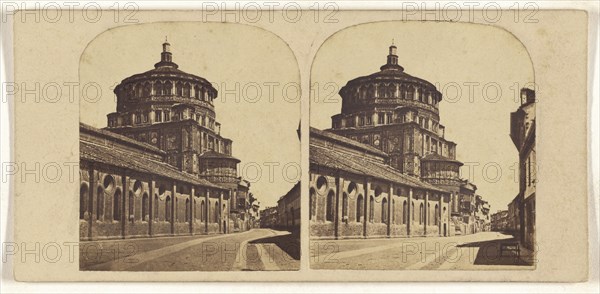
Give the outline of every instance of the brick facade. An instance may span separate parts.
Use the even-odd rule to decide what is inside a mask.
[[[475,227],[474,209],[461,210],[462,187],[467,183],[459,177],[459,169],[463,164],[456,159],[456,144],[445,137],[445,127],[440,123],[439,106],[443,96],[431,82],[407,74],[398,63],[396,48],[393,44],[389,49],[386,63],[376,73],[351,80],[339,91],[342,101],[341,113],[332,116],[332,128],[325,131],[312,129],[310,139],[311,177],[310,190],[314,214],[311,220],[311,235],[318,237],[370,237],[438,235],[449,236],[466,231],[460,227]],[[409,215],[407,219],[403,215],[405,202]],[[358,202],[365,207],[362,213],[356,207]],[[328,213],[324,207],[337,207]],[[352,193],[348,187],[349,183],[353,185]],[[321,190],[324,185],[328,187],[326,191]],[[372,166],[363,169],[357,166]],[[363,219],[356,219],[357,213]],[[473,189],[473,205],[475,194]]]
[[[218,93],[206,79],[181,71],[173,61],[169,42],[164,42],[160,60],[152,70],[125,78],[114,90],[117,97],[116,111],[107,115],[109,125],[102,130],[80,123],[80,239],[85,240],[218,233],[228,233],[231,229],[240,230],[239,217],[245,206],[237,205],[247,198],[249,186],[237,175],[237,165],[240,161],[232,156],[232,141],[220,135],[220,125],[217,121],[213,102]]]

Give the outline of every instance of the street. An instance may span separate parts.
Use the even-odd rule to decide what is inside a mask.
[[[111,240],[103,241],[80,242],[80,269],[95,271],[231,271],[254,270],[279,271],[284,270],[298,270],[300,265],[299,256],[300,249],[297,237],[286,231],[279,231],[268,229],[255,229],[244,232],[221,235],[209,235],[162,237],[147,239]]]
[[[356,270],[373,269],[382,270],[387,269],[410,270],[483,270],[534,269],[532,252],[520,247],[520,257],[513,251],[500,253],[501,244],[512,244],[516,242],[512,236],[496,232],[483,232],[471,235],[446,237],[428,237],[377,239],[321,240],[311,241],[310,255],[311,269],[352,269]]]

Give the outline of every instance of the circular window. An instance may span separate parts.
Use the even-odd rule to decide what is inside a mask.
[[[357,190],[357,187],[355,183],[353,182],[351,182],[348,186],[348,194],[351,195]]]
[[[138,180],[136,180],[133,187],[133,191],[136,195],[140,196],[139,195],[142,191],[142,183]]]
[[[324,194],[327,188],[327,180],[325,177],[321,176],[317,179],[316,186],[317,184],[317,188],[320,194]]]
[[[113,177],[110,175],[108,175],[104,177],[103,186],[104,186],[104,190],[108,192],[112,191],[112,190],[115,186],[115,182]]]
[[[376,188],[375,186],[374,194],[375,192],[375,197],[379,197],[382,193],[382,189],[378,186]]]

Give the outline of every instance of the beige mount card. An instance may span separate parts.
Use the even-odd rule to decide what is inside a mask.
[[[106,10],[95,16],[77,9],[52,20],[23,11],[12,14],[14,81],[6,92],[13,106],[14,157],[8,169],[12,180],[12,228],[4,249],[5,265],[12,266],[17,281],[543,281],[578,282],[588,277],[588,89],[588,12],[581,10],[509,10],[495,11],[341,10],[331,3],[315,9],[222,11],[216,8],[184,11]]]

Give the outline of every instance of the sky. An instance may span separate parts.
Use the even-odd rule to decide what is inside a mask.
[[[461,171],[461,177],[470,179],[478,186],[477,192],[490,202],[492,212],[507,209],[507,205],[518,193],[518,172],[515,165],[518,161],[518,153],[510,138],[510,114],[519,107],[519,89],[525,86],[532,87],[534,80],[533,68],[527,51],[514,36],[502,29],[491,26],[462,23],[411,22],[380,22],[360,25],[344,29],[331,36],[319,49],[313,62],[311,73],[311,92],[310,125],[322,129],[331,128],[331,116],[341,112],[341,98],[337,93],[350,79],[375,73],[385,62],[392,39],[397,47],[399,62],[408,74],[430,81],[442,92],[443,100],[439,105],[440,123],[446,127],[446,139],[457,143],[457,159],[465,163]]]
[[[99,128],[107,126],[106,114],[116,111],[115,94],[111,91],[120,81],[132,75],[150,70],[159,59],[166,36],[170,44],[174,62],[178,64],[180,70],[206,78],[219,90],[219,97],[214,101],[217,121],[221,123],[221,135],[233,140],[233,155],[242,161],[238,166],[238,173],[251,182],[251,191],[259,200],[262,208],[276,205],[279,198],[292,188],[300,178],[300,143],[297,132],[300,120],[299,72],[296,60],[286,43],[273,34],[258,28],[236,24],[187,22],[174,22],[126,26],[106,31],[90,42],[81,56],[79,74],[82,87],[86,87],[90,97],[95,97],[98,87],[101,92],[100,98],[83,98],[80,104],[80,121]]]

